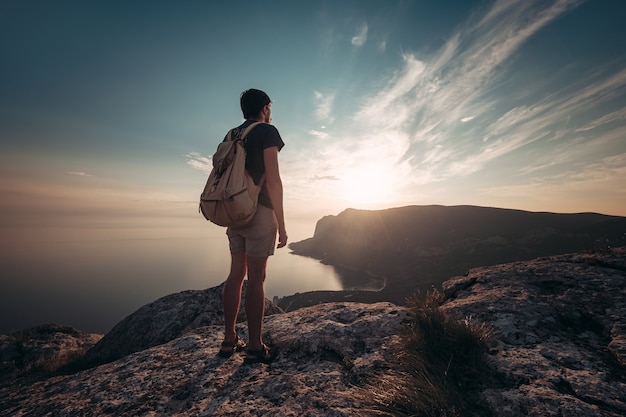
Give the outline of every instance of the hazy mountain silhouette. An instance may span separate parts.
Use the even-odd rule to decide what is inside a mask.
[[[335,216],[327,216],[318,221],[313,237],[289,245],[294,253],[319,259],[324,263],[353,271],[349,280],[371,281],[372,275],[380,277],[385,287],[379,291],[320,291],[286,297],[278,301],[281,307],[288,310],[320,302],[334,301],[347,299],[366,302],[385,301],[404,303],[406,297],[418,291],[440,286],[443,281],[454,276],[464,274],[471,268],[575,252],[625,244],[626,217],[587,213],[564,214],[469,206],[411,206],[375,211],[348,209]],[[362,273],[360,278],[355,278],[354,270]],[[348,288],[356,283],[344,282]]]

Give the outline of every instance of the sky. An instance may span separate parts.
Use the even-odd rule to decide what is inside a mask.
[[[626,6],[621,0],[585,1],[277,1],[259,2],[57,1],[4,1],[0,7],[0,48],[2,55],[0,94],[1,206],[4,225],[48,223],[120,221],[130,226],[157,218],[196,216],[197,197],[210,167],[210,156],[228,129],[240,123],[239,94],[248,87],[265,89],[273,100],[273,120],[287,145],[280,154],[286,208],[293,218],[315,219],[350,207],[372,209],[414,204],[466,204],[555,212],[594,212],[626,216],[626,32],[622,24]]]
[[[456,1],[378,0],[226,2],[200,1],[58,1],[4,0],[0,5],[0,229],[3,262],[16,258],[33,261],[35,246],[51,250],[64,242],[223,236],[223,231],[208,226],[197,211],[199,196],[210,168],[210,156],[229,128],[242,123],[238,96],[247,88],[261,88],[272,97],[273,122],[286,144],[280,155],[287,225],[291,242],[312,236],[317,219],[350,208],[377,209],[417,204],[472,205],[565,213],[592,212],[626,217],[626,3],[621,0],[556,0]]]

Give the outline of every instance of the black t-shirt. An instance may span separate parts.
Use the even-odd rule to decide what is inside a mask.
[[[265,172],[265,168],[263,150],[277,145],[279,151],[284,147],[284,143],[277,129],[272,124],[261,123],[256,126],[250,131],[245,140],[246,158],[246,168],[256,184],[260,183],[261,178]],[[259,203],[269,208],[273,208],[265,184],[265,182],[259,195]],[[237,128],[242,132],[255,121],[247,120]]]

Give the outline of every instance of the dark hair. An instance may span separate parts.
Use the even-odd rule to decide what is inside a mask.
[[[240,99],[240,104],[243,115],[245,119],[256,117],[262,110],[264,106],[270,104],[271,100],[268,95],[264,92],[260,90],[256,89],[248,89],[241,94]]]

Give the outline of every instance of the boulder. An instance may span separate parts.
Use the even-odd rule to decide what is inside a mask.
[[[212,325],[223,325],[222,294],[223,285],[203,290],[190,290],[168,295],[142,307],[121,321],[92,348],[87,353],[83,359],[84,364],[91,366],[112,361],[136,352],[171,341],[190,331],[203,326]],[[282,310],[270,301],[266,299],[265,314],[268,316],[273,314],[282,313]],[[242,307],[236,321],[241,322],[246,320],[244,308]],[[244,284],[244,293],[241,306],[245,304],[245,281]]]
[[[40,374],[49,374],[78,358],[82,357],[86,351],[96,344],[102,337],[102,335],[85,333],[71,327],[52,324],[45,324],[9,334],[0,334],[0,385],[11,383],[17,378],[27,375]]]

